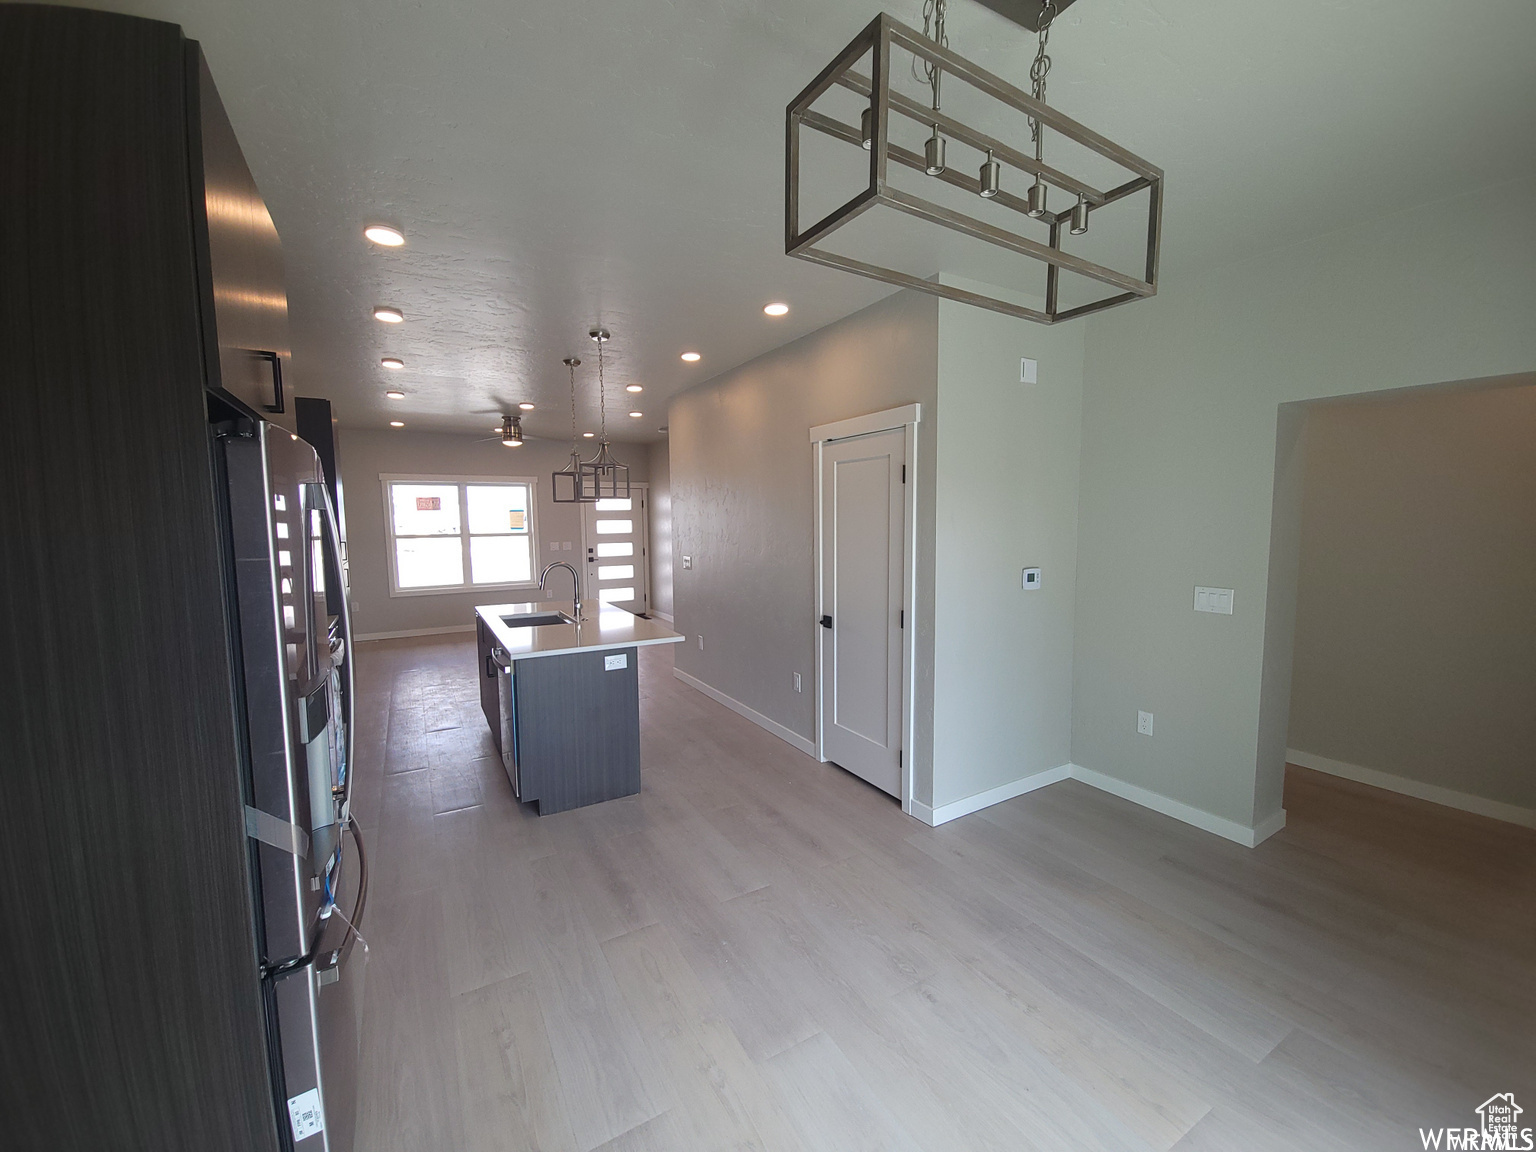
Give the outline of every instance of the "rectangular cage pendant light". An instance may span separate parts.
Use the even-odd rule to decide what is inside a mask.
[[[1161,226],[1163,171],[931,39],[882,12],[787,106],[785,254],[874,279],[1042,323],[1054,323],[1156,294]],[[1043,309],[834,252],[828,245],[842,227],[874,208],[889,208],[1043,265]],[[1109,187],[1099,187],[938,109],[892,89],[892,55],[895,48],[994,101],[1111,162],[1127,178]],[[810,226],[801,228],[801,129],[810,129],[868,152],[868,186]],[[1063,249],[1063,237],[1086,232],[1089,217],[1144,190],[1148,193],[1144,266],[1132,275]],[[1018,214],[1018,226],[1044,227],[1043,239],[1035,239],[893,186],[886,178],[893,162]],[[813,110],[813,104],[836,85],[870,101],[856,125]],[[1061,307],[1060,273],[1069,272],[1109,288],[1109,294],[1086,304]],[[890,140],[894,116],[904,117],[933,132],[922,154]],[[976,176],[944,164],[945,139],[967,146],[985,157]],[[998,183],[1001,166],[1021,171],[1031,183],[1027,196],[1013,195]],[[1072,207],[1056,213],[1045,210],[1047,187],[1072,200]],[[872,60],[869,76],[856,68],[867,55]]]
[[[566,467],[552,473],[552,501],[558,503],[572,503],[581,502],[580,487],[581,462],[578,454],[574,450]]]
[[[631,495],[628,467],[610,456],[608,443],[605,439],[600,442],[599,452],[593,458],[580,464],[577,485],[577,500],[581,502],[592,502],[610,499],[629,499]]]

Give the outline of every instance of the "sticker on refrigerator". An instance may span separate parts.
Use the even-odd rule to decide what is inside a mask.
[[[318,1088],[314,1088],[287,1100],[292,1128],[293,1138],[296,1143],[324,1130],[324,1120]]]
[[[605,656],[605,671],[619,670],[627,668],[627,653],[620,653],[618,654]]]

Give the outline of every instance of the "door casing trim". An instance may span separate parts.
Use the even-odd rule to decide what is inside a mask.
[[[813,679],[815,707],[815,756],[826,763],[821,679],[824,656],[824,630],[817,621],[823,613],[824,593],[822,576],[823,524],[823,501],[822,480],[824,447],[827,443],[879,432],[903,430],[905,478],[903,497],[902,601],[905,624],[901,639],[902,669],[901,764],[901,806],[904,813],[913,816],[913,749],[915,737],[915,706],[917,545],[916,541],[918,430],[921,419],[921,405],[916,403],[809,428],[809,438],[813,444],[814,496],[813,564],[815,587],[815,612],[808,624],[815,632],[816,657]]]

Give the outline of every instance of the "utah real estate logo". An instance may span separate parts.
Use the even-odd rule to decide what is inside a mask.
[[[1507,1092],[1494,1095],[1476,1108],[1481,1128],[1462,1128],[1418,1129],[1425,1150],[1464,1150],[1468,1152],[1484,1152],[1488,1150],[1536,1150],[1532,1128],[1520,1126],[1519,1118],[1523,1110],[1515,1101],[1512,1093]]]

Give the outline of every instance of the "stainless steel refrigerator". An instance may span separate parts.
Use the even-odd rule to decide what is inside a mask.
[[[340,532],[318,456],[309,443],[265,421],[232,419],[215,426],[228,517],[231,597],[243,683],[245,819],[250,840],[252,893],[272,1091],[284,1145],[300,1152],[349,1152],[355,1103],[359,982],[354,973],[363,956],[358,933],[366,906],[367,880],[363,842],[350,810],[355,688]]]
[[[366,877],[352,810],[358,759],[340,542],[314,450],[300,440],[292,390],[304,371],[292,364],[282,244],[199,46],[171,23],[65,6],[0,2],[0,350],[0,971],[0,1144],[9,1152],[319,1152],[351,1152],[363,949],[351,927],[365,911]]]

